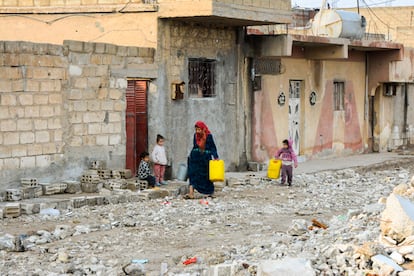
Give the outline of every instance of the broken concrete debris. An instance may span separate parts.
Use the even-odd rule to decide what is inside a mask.
[[[208,204],[199,204],[205,200],[182,200],[181,195],[188,186],[181,182],[173,188],[146,190],[140,187],[147,185],[135,179],[107,178],[108,174],[97,173],[103,186],[98,194],[78,194],[66,203],[67,208],[58,208],[53,204],[43,205],[40,209],[52,208],[61,211],[58,217],[37,214],[5,219],[6,224],[15,221],[27,222],[32,225],[55,224],[54,228],[16,233],[1,232],[0,237],[0,254],[7,252],[6,265],[11,264],[6,272],[61,274],[142,275],[197,275],[300,275],[381,275],[407,275],[414,258],[414,234],[401,231],[382,232],[382,213],[387,213],[388,204],[377,203],[380,197],[386,198],[398,184],[410,182],[408,170],[401,169],[393,178],[394,171],[370,171],[362,173],[352,169],[296,175],[294,187],[281,187],[257,174],[230,178],[221,187],[222,191],[214,198],[208,199]],[[399,195],[390,195],[411,201],[414,197],[407,188],[400,189]],[[404,211],[404,200],[396,200],[394,210]],[[184,261],[195,256],[201,261],[190,265],[183,265]],[[131,263],[132,259],[148,259],[149,263],[141,264]],[[287,214],[288,219],[274,222],[278,214]],[[18,250],[26,250],[29,255],[33,253],[33,258],[26,259]],[[20,201],[11,204],[21,204],[20,210],[33,208]],[[101,164],[95,166],[105,171],[106,167]],[[80,182],[74,185],[74,190],[79,188]],[[5,268],[0,268],[0,273],[5,274]],[[197,248],[197,243],[204,245]]]

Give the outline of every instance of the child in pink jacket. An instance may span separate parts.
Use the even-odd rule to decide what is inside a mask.
[[[275,155],[275,159],[281,159],[282,161],[282,169],[281,178],[282,176],[281,184],[284,185],[286,181],[286,177],[287,175],[288,186],[292,186],[293,170],[293,164],[295,167],[295,169],[298,165],[297,158],[295,153],[292,147],[292,140],[288,140],[284,139],[282,143],[283,143],[283,147],[277,151]]]

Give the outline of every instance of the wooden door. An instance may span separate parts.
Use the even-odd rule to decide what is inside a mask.
[[[301,85],[301,81],[291,80],[289,90],[289,118],[288,116],[289,124],[289,137],[293,142],[293,149],[298,156],[300,153],[300,103]]]
[[[144,151],[148,151],[148,126],[147,119],[148,121],[147,108],[147,81],[143,80],[129,80],[126,93],[126,99],[127,103],[126,108],[126,168],[131,170],[135,174],[140,161],[139,155]]]

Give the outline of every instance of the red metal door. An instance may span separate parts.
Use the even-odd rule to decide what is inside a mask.
[[[147,151],[148,145],[148,136],[147,113],[147,81],[143,80],[129,80],[126,93],[126,99],[127,103],[126,110],[126,168],[131,170],[135,175],[137,167],[139,164],[139,156],[143,151]]]

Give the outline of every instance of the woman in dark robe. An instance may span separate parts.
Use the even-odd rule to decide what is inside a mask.
[[[189,188],[189,193],[186,198],[194,199],[194,189],[198,191],[199,193],[207,195],[212,195],[214,192],[214,185],[209,179],[209,161],[214,158],[215,159],[219,158],[217,151],[216,146],[214,142],[213,137],[205,123],[201,121],[197,121],[195,125],[195,132],[193,140],[193,148],[188,159],[188,176],[190,181]]]

